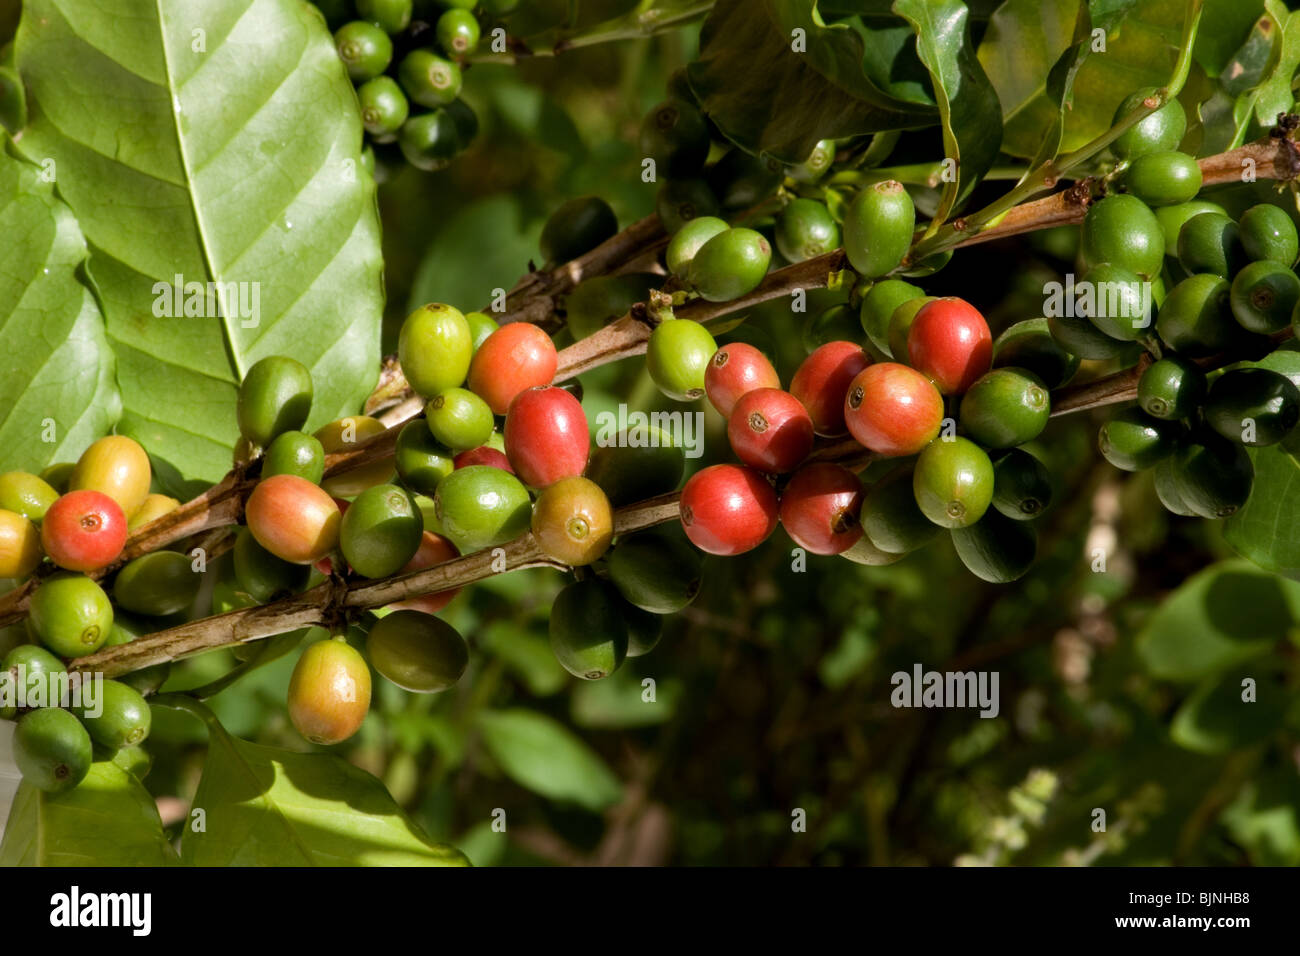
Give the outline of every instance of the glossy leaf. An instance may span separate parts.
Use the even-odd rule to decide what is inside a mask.
[[[622,796],[622,785],[603,760],[582,741],[562,725],[546,716],[524,708],[498,711],[484,711],[478,715],[477,725],[488,753],[508,776],[523,787],[551,800],[573,803],[593,812],[598,812],[618,802]]]
[[[316,389],[310,428],[358,407],[377,377],[382,294],[379,231],[373,182],[360,165],[361,129],[355,96],[320,15],[310,5],[288,0],[217,0],[203,4],[125,0],[111,7],[36,0],[26,4],[16,43],[16,63],[28,87],[31,116],[20,147],[33,160],[54,162],[60,194],[74,211],[92,249],[89,271],[100,292],[124,402],[120,431],[139,439],[153,455],[187,479],[213,480],[225,473],[237,431],[233,414],[238,380],[255,361],[269,354],[291,354],[312,369]],[[173,292],[175,276],[194,286]]]
[[[165,835],[153,797],[135,777],[110,761],[95,762],[86,777],[75,789],[59,794],[48,794],[27,783],[21,783],[15,795],[0,846],[0,866],[26,866],[87,867],[164,866],[176,863],[176,854]]]
[[[1234,148],[1244,142],[1256,114],[1264,84],[1278,71],[1281,64],[1283,47],[1282,30],[1286,14],[1283,8],[1280,17],[1270,11],[1256,21],[1245,41],[1229,61],[1211,95],[1199,108],[1204,135],[1201,147],[1202,152],[1219,152]],[[1288,99],[1282,111],[1290,107],[1289,84],[1291,73],[1287,71],[1284,81]],[[1275,86],[1270,88],[1269,103],[1276,103],[1277,91]],[[1279,109],[1275,109],[1267,122],[1272,123]]]
[[[1238,553],[1264,568],[1293,577],[1300,577],[1300,459],[1295,448],[1285,443],[1249,450],[1255,467],[1255,482],[1246,505],[1226,520],[1224,530],[1226,539]]]

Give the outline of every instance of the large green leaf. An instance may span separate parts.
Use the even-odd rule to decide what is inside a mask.
[[[116,359],[124,410],[120,428],[186,477],[211,481],[225,473],[237,431],[233,417],[237,383],[252,363],[269,354],[290,354],[311,368],[316,387],[311,426],[358,408],[378,374],[382,287],[379,228],[372,180],[360,165],[361,129],[355,97],[319,13],[298,0],[121,0],[111,6],[66,0],[30,0],[16,38],[16,63],[28,86],[32,117],[20,144],[25,156],[56,163],[58,190],[76,215],[92,249],[89,271],[99,290]],[[167,317],[165,289],[176,277],[221,291],[201,316]]]
[[[1137,651],[1149,671],[1157,677],[1182,681],[1197,680],[1267,652],[1286,636],[1300,623],[1300,584],[1263,572],[1244,561],[1234,560],[1215,564],[1187,580],[1154,612],[1137,639]]]
[[[622,787],[618,779],[596,753],[563,726],[547,716],[522,708],[499,711],[484,711],[478,715],[477,724],[488,752],[505,773],[520,785],[551,800],[574,803],[594,812],[602,810],[618,802],[622,796]]]
[[[1218,754],[1241,749],[1265,739],[1281,725],[1289,695],[1281,681],[1274,679],[1265,667],[1254,670],[1235,671],[1206,681],[1185,700],[1176,713],[1170,726],[1170,737],[1180,746],[1199,753]],[[1243,680],[1251,677],[1256,683],[1255,700],[1244,700]]]
[[[1238,553],[1264,568],[1294,577],[1300,577],[1300,460],[1295,449],[1282,443],[1249,451],[1255,467],[1255,480],[1251,495],[1245,506],[1228,518],[1225,524],[1225,538]]]
[[[262,866],[421,866],[466,865],[465,857],[453,847],[431,841],[399,808],[380,781],[370,774],[331,754],[303,754],[257,745],[229,736],[215,720],[209,720],[209,749],[192,807],[204,811],[203,830],[195,830],[193,819],[182,839],[182,860],[188,864],[203,866],[257,865]]]
[[[1296,64],[1293,59],[1289,67],[1283,70],[1283,24],[1287,17],[1285,9],[1280,8],[1280,15],[1275,15],[1270,4],[1270,11],[1256,21],[1246,39],[1229,61],[1210,95],[1197,109],[1204,131],[1201,149],[1203,153],[1221,152],[1242,145],[1255,118],[1265,84],[1269,84],[1267,102],[1274,109],[1267,122],[1272,123],[1278,111],[1286,111],[1291,104],[1290,77]],[[1283,80],[1284,104],[1277,108],[1278,90],[1273,78],[1278,72],[1285,72]],[[1291,53],[1294,58],[1296,52],[1293,38]]]
[[[1196,61],[1211,79],[1219,77],[1228,66],[1232,56],[1245,39],[1255,22],[1264,11],[1264,0],[1206,0],[1194,52]]]
[[[94,763],[85,779],[75,789],[61,794],[48,794],[25,782],[20,785],[14,798],[0,848],[0,866],[98,867],[103,866],[158,866],[176,863],[176,855],[164,833],[154,799],[135,777],[108,761]]]
[[[6,467],[35,471],[57,459],[74,459],[91,441],[107,432],[120,413],[120,402],[113,379],[113,357],[105,336],[102,317],[88,286],[79,277],[88,251],[76,221],[38,169],[10,154],[7,148],[0,151],[0,236],[4,237],[4,262],[0,272],[0,339],[5,343],[0,362],[0,439]]]
[[[944,156],[956,162],[955,176],[944,184],[939,205],[933,217],[936,223],[945,221],[961,204],[983,177],[997,157],[1002,139],[1002,109],[995,91],[977,58],[970,42],[967,7],[959,0],[896,0],[894,10],[911,24],[917,36],[917,54],[930,73],[942,123]]]

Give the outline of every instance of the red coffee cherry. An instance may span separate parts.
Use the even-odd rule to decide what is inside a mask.
[[[514,470],[505,454],[499,450],[490,446],[484,445],[477,448],[466,450],[453,457],[454,468],[458,469],[474,465],[484,465],[498,468],[514,475]]]
[[[552,339],[538,327],[525,322],[516,322],[504,325],[489,335],[473,355],[468,375],[468,387],[488,402],[494,414],[505,414],[512,400],[525,389],[551,383],[557,370],[557,353]]]
[[[992,359],[992,336],[986,321],[980,312],[961,298],[945,297],[928,303],[920,309],[913,322],[907,338],[910,365],[930,378],[942,394],[962,394],[977,379],[990,370]]]
[[[918,371],[897,363],[878,363],[868,367],[853,379],[845,401],[845,422],[854,439],[870,450],[886,457],[904,456],[918,453],[938,434],[943,418],[943,399],[931,381]]]
[[[778,518],[778,497],[771,485],[755,469],[733,464],[708,466],[695,474],[685,483],[680,500],[680,519],[688,538],[697,548],[711,554],[736,555],[749,551],[761,544],[775,529]]]
[[[780,388],[780,379],[772,364],[760,350],[746,343],[734,342],[719,348],[709,361],[705,374],[705,392],[710,402],[721,415],[729,417],[736,403],[744,394],[759,388]]]
[[[45,552],[57,566],[71,571],[91,572],[109,565],[120,555],[128,536],[127,519],[120,505],[111,497],[98,491],[86,489],[69,492],[56,500],[48,509],[42,522],[41,541]]]
[[[543,488],[562,478],[581,475],[586,466],[590,445],[590,437],[588,423],[580,402],[570,392],[555,386],[545,385],[528,389],[518,394],[510,404],[504,427],[504,439],[506,455],[516,474],[526,485]]]
[[[781,495],[780,520],[792,539],[800,546],[816,554],[839,554],[853,546],[863,534],[859,519],[864,493],[861,481],[852,471],[838,464],[820,462],[807,465],[794,474]]]
[[[816,433],[827,436],[843,435],[846,430],[844,414],[845,400],[852,380],[873,361],[871,357],[856,343],[848,341],[833,341],[820,346],[807,357],[797,370],[791,382],[790,391],[807,409],[812,419]]]
[[[744,463],[765,472],[782,473],[793,470],[812,450],[814,439],[813,422],[808,412],[792,394],[776,388],[762,388],[747,393],[737,401],[728,420],[728,436],[733,450]]]
[[[342,512],[335,499],[318,486],[296,475],[282,474],[262,480],[254,489],[245,507],[245,518],[254,538],[264,548],[283,560],[299,564],[312,564],[327,556],[338,547]]]
[[[424,531],[418,551],[399,572],[403,574],[431,567],[459,556],[459,552],[449,540],[432,532]],[[388,605],[389,610],[412,610],[430,614],[434,614],[443,609],[459,592],[461,588],[421,595]]]

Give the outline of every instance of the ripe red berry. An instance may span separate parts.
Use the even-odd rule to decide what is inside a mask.
[[[961,298],[947,297],[928,302],[916,315],[908,335],[908,352],[910,365],[930,378],[942,394],[962,394],[981,376],[990,370],[992,359],[992,336],[986,321],[980,312]]]
[[[456,455],[453,460],[454,467],[458,469],[474,465],[484,465],[501,469],[513,474],[514,470],[505,454],[496,448],[485,445],[464,451]]]
[[[780,520],[792,539],[800,546],[816,554],[839,554],[851,547],[861,538],[863,532],[859,519],[864,493],[861,481],[853,472],[841,465],[827,462],[809,464],[794,474],[781,495]]]
[[[98,491],[86,489],[69,492],[56,500],[48,509],[42,522],[41,539],[45,552],[57,566],[71,571],[91,572],[109,565],[120,555],[128,536],[127,520],[121,506],[111,497]]]
[[[886,457],[915,455],[938,434],[943,418],[943,399],[931,381],[918,371],[897,363],[878,363],[868,367],[853,379],[845,401],[845,422],[854,439],[870,450]]]
[[[484,340],[472,357],[468,375],[468,387],[488,402],[494,414],[504,415],[514,397],[528,388],[549,384],[554,378],[557,367],[557,353],[552,339],[538,327],[525,322],[514,322],[501,326]]]
[[[754,346],[741,342],[733,342],[719,348],[709,361],[705,374],[705,390],[710,403],[725,417],[729,417],[736,403],[744,394],[759,388],[780,388],[779,376],[766,356]]]
[[[528,389],[518,394],[510,404],[504,427],[504,440],[507,457],[516,474],[525,484],[538,488],[543,488],[562,478],[581,475],[586,466],[590,445],[588,422],[580,402],[570,392],[555,386],[545,385]]]
[[[749,551],[761,544],[775,529],[778,518],[778,499],[775,491],[762,475],[748,467],[731,464],[709,466],[695,474],[685,483],[680,500],[680,518],[687,536],[697,548],[711,554],[736,555]]]
[[[459,552],[449,540],[432,532],[424,531],[418,551],[399,572],[404,574],[434,566],[459,556]],[[443,609],[459,592],[461,588],[421,595],[388,605],[388,610],[413,610],[430,614],[434,614]]]
[[[807,409],[812,419],[816,433],[828,436],[842,435],[846,430],[844,414],[845,400],[852,380],[872,362],[871,357],[856,343],[848,341],[833,341],[820,346],[807,357],[797,370],[791,382],[790,391]]]
[[[747,393],[737,401],[728,420],[728,436],[733,450],[744,463],[765,472],[782,473],[793,470],[812,450],[814,439],[813,422],[808,412],[792,394],[776,388],[761,388]]]

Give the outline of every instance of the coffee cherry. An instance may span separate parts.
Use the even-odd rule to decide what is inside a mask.
[[[351,79],[355,84],[364,82],[383,73],[391,61],[393,49],[391,40],[383,30],[374,24],[361,21],[353,21],[342,26],[334,34],[335,45]]]
[[[558,264],[573,260],[595,248],[618,232],[617,218],[608,203],[594,195],[569,200],[556,209],[544,225],[540,239],[541,256],[547,263]]]
[[[665,251],[665,260],[670,272],[675,276],[684,279],[688,277],[690,264],[701,247],[712,238],[726,231],[730,228],[725,220],[712,216],[700,216],[685,223],[674,234]]]
[[[594,481],[578,476],[564,477],[548,486],[540,494],[534,506],[531,521],[532,533],[541,551],[558,562],[574,567],[590,565],[605,554],[613,538],[613,513],[608,497]]]
[[[308,566],[287,562],[277,557],[259,544],[248,528],[242,528],[238,531],[233,551],[233,572],[238,588],[258,603],[266,603],[281,597],[302,591],[307,586],[310,570]]]
[[[471,12],[461,9],[446,10],[438,19],[435,28],[435,33],[442,48],[451,56],[464,57],[474,52],[478,45],[481,33],[479,24]]]
[[[1103,456],[1115,467],[1128,471],[1139,471],[1150,467],[1174,451],[1183,428],[1178,423],[1152,418],[1137,408],[1126,408],[1101,427],[1099,435],[1099,448]]]
[[[857,564],[869,566],[886,566],[900,561],[906,555],[899,553],[889,553],[880,549],[864,534],[854,545],[840,554],[840,556]]]
[[[777,248],[786,259],[792,263],[799,262],[834,251],[840,246],[840,230],[825,204],[810,199],[800,198],[791,201],[781,212],[776,221],[775,240]]]
[[[463,314],[470,329],[473,347],[476,351],[484,340],[493,332],[499,328],[498,323],[490,316],[482,312],[475,311]]]
[[[164,495],[151,493],[146,498],[142,505],[128,521],[128,532],[133,533],[138,529],[179,508],[180,504],[177,499]]]
[[[991,505],[1004,516],[1019,521],[1031,520],[1041,515],[1050,505],[1053,493],[1050,473],[1040,460],[1023,449],[1015,448],[1006,453],[994,463],[994,491]]]
[[[415,310],[404,321],[399,335],[398,358],[404,375],[413,389],[422,396],[431,397],[448,388],[459,386],[465,381],[474,348],[469,326],[463,314],[452,306],[433,302]]]
[[[314,435],[327,455],[351,451],[384,433],[386,429],[382,422],[369,416],[350,416],[327,424],[316,431]],[[371,462],[331,476],[322,480],[321,487],[332,496],[340,498],[350,498],[359,494],[367,488],[391,481],[395,473],[394,462],[381,458]]]
[[[418,493],[432,495],[436,490],[438,482],[452,472],[456,466],[450,452],[437,441],[423,422],[411,421],[404,425],[398,435],[395,454],[396,471],[405,485]]]
[[[1300,252],[1300,236],[1294,223],[1288,214],[1278,206],[1270,203],[1264,203],[1250,207],[1239,219],[1239,239],[1246,256],[1253,261],[1271,260],[1289,267],[1294,264]]]
[[[1085,295],[1080,300],[1080,309],[1090,320],[1095,327],[1112,338],[1123,341],[1134,341],[1151,330],[1153,304],[1149,286],[1137,274],[1106,262],[1087,270],[1080,283]]]
[[[0,665],[0,687],[8,687],[15,697],[12,705],[0,706],[0,719],[12,720],[18,713],[16,696],[20,688],[24,689],[29,703],[38,691],[45,694],[45,701],[51,701],[66,680],[66,669],[62,661],[43,647],[35,644],[21,644],[8,651]]]
[[[890,317],[887,336],[888,347],[886,351],[896,359],[904,362],[908,361],[908,338],[917,313],[930,302],[937,301],[937,297],[929,296],[919,296],[905,301],[895,308]]]
[[[324,474],[324,448],[319,440],[300,431],[292,430],[281,433],[271,442],[263,456],[261,477],[265,478],[280,474],[295,475],[316,484],[320,484]]]
[[[1146,153],[1132,161],[1124,180],[1130,193],[1151,206],[1164,206],[1180,204],[1192,200],[1200,190],[1202,182],[1202,173],[1194,157],[1184,153],[1170,150]]]
[[[705,373],[705,393],[716,410],[725,417],[729,416],[737,401],[748,392],[761,388],[780,388],[780,379],[768,358],[756,348],[743,342],[733,342],[718,348],[709,361]]]
[[[912,199],[901,183],[892,180],[869,185],[860,190],[845,213],[843,228],[844,249],[851,265],[860,275],[873,279],[884,275],[899,267],[910,248],[915,224],[915,209]]]
[[[799,182],[809,184],[815,183],[821,180],[834,163],[837,149],[835,141],[830,139],[819,140],[808,157],[803,163],[791,167],[788,171],[789,176]]]
[[[1119,341],[1104,333],[1085,317],[1079,316],[1060,315],[1047,318],[1050,335],[1064,350],[1081,359],[1103,360],[1117,358],[1136,358],[1140,348],[1136,343]]]
[[[96,707],[97,715],[84,706],[71,708],[76,717],[80,720],[94,743],[110,750],[116,750],[141,743],[148,737],[151,727],[151,707],[138,690],[121,681],[115,680],[103,680],[101,686],[101,696]]]
[[[1149,114],[1117,138],[1110,147],[1117,157],[1132,159],[1155,151],[1176,149],[1186,130],[1186,114],[1176,98],[1170,98],[1164,105]],[[1136,91],[1124,99],[1116,110],[1112,123],[1116,124],[1141,106],[1146,98],[1156,96],[1159,92],[1158,88],[1148,87]]]
[[[249,369],[240,386],[236,411],[240,433],[252,444],[265,447],[282,432],[299,429],[304,425],[310,412],[313,395],[313,386],[309,370],[295,359],[284,356],[270,356],[257,362]]]
[[[189,556],[171,551],[158,551],[137,558],[126,564],[116,576],[113,587],[113,599],[119,607],[130,612],[152,616],[165,616],[178,613],[190,607],[198,593],[201,577],[193,568]]]
[[[409,103],[399,84],[390,77],[381,75],[365,82],[357,90],[363,126],[370,136],[381,142],[392,141],[409,117]]]
[[[1230,287],[1224,279],[1214,274],[1193,275],[1179,283],[1170,291],[1158,313],[1156,330],[1162,341],[1177,352],[1191,356],[1209,355],[1227,348],[1241,338],[1240,328],[1234,320],[1230,307]]]
[[[465,134],[452,109],[457,101],[445,107],[433,109],[429,112],[411,116],[402,124],[398,134],[398,144],[402,155],[411,166],[427,172],[434,172],[445,168],[467,145]]]
[[[261,481],[256,485],[245,506],[246,522],[257,543],[280,559],[296,564],[312,564],[327,556],[338,547],[341,519],[338,503],[322,488],[294,475],[277,475]]]
[[[29,518],[12,511],[0,509],[0,578],[15,579],[25,578],[37,568],[42,558],[41,533]]]
[[[1020,321],[1007,328],[995,340],[993,348],[993,364],[994,368],[1009,367],[1023,368],[1038,376],[1049,389],[1063,385],[1074,375],[1080,364],[1079,358],[1062,347],[1050,333],[1048,320],[1044,317]]]
[[[113,609],[108,597],[96,582],[85,576],[64,574],[44,580],[31,599],[29,613],[31,625],[44,644],[61,657],[80,657],[93,653],[103,645],[113,624]]]
[[[745,295],[757,288],[766,275],[771,259],[771,250],[768,242],[758,231],[742,228],[731,228],[706,241],[691,260],[687,281],[706,300],[712,302],[728,302]]]
[[[428,429],[441,444],[454,451],[477,447],[485,443],[495,427],[492,411],[486,402],[476,394],[464,388],[454,387],[442,390],[430,399],[425,410]]]
[[[935,524],[949,529],[969,527],[983,517],[991,502],[994,486],[994,468],[986,453],[971,441],[957,437],[930,443],[921,453],[916,462],[913,474],[913,488],[918,507]]]
[[[805,353],[810,354],[825,344],[837,341],[855,341],[861,338],[858,314],[850,305],[841,302],[818,312],[810,312],[801,327],[800,337]]]
[[[897,467],[875,483],[866,491],[860,511],[860,522],[866,537],[874,548],[882,552],[900,557],[922,547],[938,535],[941,529],[926,517],[917,504],[914,489],[913,466],[904,465]]]
[[[402,87],[412,101],[422,106],[432,109],[450,104],[459,96],[463,81],[460,67],[454,62],[439,56],[429,49],[416,49],[407,54],[398,66],[397,75]]]
[[[517,322],[504,325],[485,339],[474,354],[469,369],[468,387],[486,400],[495,415],[504,415],[514,397],[529,388],[550,384],[556,373],[557,355],[554,343],[544,331],[529,323]]]
[[[1280,331],[1290,326],[1293,313],[1300,298],[1300,280],[1288,265],[1269,260],[1257,260],[1247,265],[1238,272],[1231,283],[1229,301],[1233,316],[1241,326],[1251,332],[1269,334]]]
[[[420,544],[415,554],[400,570],[401,575],[435,566],[458,557],[459,553],[450,540],[430,531],[425,530],[422,535]],[[460,587],[447,590],[424,594],[387,605],[389,611],[410,610],[432,615],[442,610],[461,591]]]
[[[782,492],[780,504],[780,521],[797,545],[815,554],[840,554],[856,543],[863,533],[859,518],[864,498],[862,484],[856,474],[841,465],[826,462],[808,464],[796,472]]]
[[[28,713],[19,720],[12,740],[14,761],[26,782],[47,793],[61,793],[74,788],[86,777],[93,759],[92,741],[87,731],[73,714],[57,708],[42,708]]]
[[[989,583],[1004,584],[1017,580],[1029,570],[1036,556],[1037,546],[1037,531],[1030,522],[1014,520],[997,511],[989,511],[973,526],[953,529],[951,533],[952,542],[960,560],[972,574]]]
[[[641,156],[654,161],[657,176],[681,178],[698,175],[707,159],[710,147],[710,135],[707,122],[699,110],[687,102],[677,99],[669,99],[655,106],[646,116],[641,124],[638,141]]]
[[[1254,467],[1243,446],[1212,433],[1201,433],[1192,440],[1182,443],[1170,460],[1175,487],[1183,505],[1198,516],[1211,519],[1227,517],[1239,510],[1249,497],[1254,478]]]
[[[462,468],[474,465],[485,465],[501,469],[513,475],[515,473],[505,453],[491,446],[485,445],[461,452],[453,459],[455,468]]]
[[[359,728],[368,711],[371,697],[371,680],[369,670],[361,654],[339,637],[311,644],[301,653],[290,678],[288,693],[288,712],[294,727],[308,741],[322,745],[336,744],[351,737]]]
[[[340,529],[340,546],[344,557],[353,570],[365,577],[380,578],[394,574],[412,559],[420,545],[423,532],[423,519],[410,494],[396,485],[386,484],[370,488],[360,494],[343,514]]]
[[[650,290],[662,283],[662,277],[643,274],[610,276],[597,276],[582,282],[564,301],[565,322],[575,341],[593,334],[610,323],[628,314],[636,303],[647,301]]]
[[[416,693],[435,693],[447,690],[458,682],[469,664],[469,653],[465,640],[455,629],[439,618],[404,609],[388,615],[375,624],[367,638],[367,648],[371,663],[380,675],[405,690]]]
[[[944,413],[942,397],[929,379],[914,369],[895,363],[877,363],[865,369],[851,382],[845,404],[845,421],[851,435],[866,448],[888,458],[916,454],[938,435]]]
[[[873,345],[882,352],[897,358],[907,357],[891,354],[889,333],[891,318],[895,310],[905,302],[924,297],[923,290],[901,279],[886,279],[873,284],[863,297],[860,308],[860,324]]]
[[[628,659],[644,656],[652,651],[658,644],[662,635],[663,617],[636,607],[623,601],[618,608],[628,628],[628,647],[626,655]]]
[[[609,555],[608,564],[610,579],[624,599],[640,609],[659,615],[677,613],[692,603],[700,591],[702,562],[698,552],[676,536],[660,531],[651,531],[624,537]]]
[[[709,362],[718,349],[713,337],[705,327],[691,320],[668,319],[656,326],[649,339],[646,355],[647,371],[662,393],[679,401],[693,401],[705,394],[706,375]]]
[[[1090,268],[1106,262],[1147,278],[1155,277],[1162,268],[1165,251],[1163,234],[1156,218],[1148,206],[1135,196],[1122,194],[1107,197],[1093,204],[1086,214],[1082,228],[1081,249],[1085,264]]]
[[[707,183],[699,178],[668,179],[662,182],[656,194],[656,211],[667,234],[674,237],[686,224],[700,218],[714,218],[722,211],[719,201]]]
[[[1178,486],[1178,475],[1176,465],[1176,455],[1171,455],[1157,463],[1152,470],[1154,485],[1158,498],[1165,509],[1174,514],[1186,517],[1200,517],[1186,503]]]
[[[632,428],[606,438],[603,428],[598,435],[598,446],[592,454],[585,475],[599,485],[616,507],[675,491],[681,481],[685,465],[683,452],[669,433],[652,425]]]
[[[907,341],[910,364],[933,381],[942,394],[961,394],[990,369],[992,360],[992,335],[981,313],[964,300],[950,297],[937,299],[924,305],[917,313],[908,333]]]
[[[1206,394],[1206,381],[1204,373],[1196,363],[1175,355],[1168,355],[1150,365],[1140,378],[1138,388],[1138,401],[1141,408],[1149,415],[1157,419],[1174,420],[1188,417],[1200,406]]]
[[[41,527],[41,542],[45,552],[56,565],[67,570],[89,572],[105,567],[118,558],[125,544],[128,532],[126,518],[115,500],[99,491],[81,490],[64,494],[48,509]]]
[[[784,473],[793,470],[811,452],[814,440],[813,423],[806,409],[788,392],[771,387],[748,392],[738,400],[728,420],[728,436],[732,449],[745,464],[767,473]]]
[[[960,406],[960,423],[973,439],[988,448],[1009,448],[1023,444],[1038,436],[1046,426],[1050,416],[1050,396],[1041,379],[1024,369],[1004,368],[991,371],[977,380],[963,396]]]
[[[627,625],[620,611],[618,595],[610,585],[596,578],[570,583],[556,595],[550,616],[549,629],[550,645],[559,663],[573,676],[588,680],[600,679],[611,675],[622,663],[627,654],[628,634]]]
[[[355,0],[356,13],[363,20],[373,23],[391,35],[403,32],[410,23],[413,5],[412,0]]]
[[[1300,391],[1287,376],[1263,368],[1243,368],[1226,371],[1210,385],[1204,408],[1205,422],[1224,438],[1251,447],[1261,447],[1277,443],[1290,434],[1300,419]]]
[[[569,392],[559,387],[547,385],[528,389],[516,396],[507,412],[504,429],[506,454],[515,472],[524,483],[537,488],[543,488],[563,478],[582,474],[586,466],[590,445],[588,423],[580,402]]]
[[[856,376],[871,363],[871,357],[853,341],[835,341],[821,346],[809,355],[795,373],[791,381],[790,392],[809,412],[816,434],[828,436],[843,435],[847,429],[844,416],[845,403],[851,385]]]
[[[1226,215],[1218,213],[1203,213],[1189,219],[1180,230],[1177,253],[1179,263],[1186,272],[1192,275],[1208,273],[1225,279],[1235,274],[1246,263],[1246,255],[1241,244],[1238,225]]]
[[[114,499],[128,518],[140,507],[148,493],[151,480],[151,469],[149,459],[143,448],[130,437],[113,435],[102,438],[92,443],[80,457],[68,482],[68,491],[87,490],[98,491]]]
[[[435,511],[442,531],[463,555],[507,542],[528,530],[531,514],[531,501],[523,485],[510,473],[490,466],[476,465],[455,470],[440,483],[434,497]]]
[[[778,521],[778,498],[774,489],[757,471],[743,466],[724,464],[707,467],[692,475],[683,488],[680,501],[680,517],[687,536],[697,548],[711,554],[737,555],[754,549],[771,535]]]
[[[11,471],[0,475],[0,508],[19,514],[33,521],[39,521],[43,519],[47,510],[59,498],[59,493],[46,482],[34,474],[18,471]]]
[[[1219,204],[1205,200],[1195,199],[1177,205],[1157,207],[1153,210],[1160,225],[1165,242],[1165,254],[1176,258],[1179,235],[1183,226],[1191,218],[1204,212],[1215,212],[1226,215],[1224,208]]]

